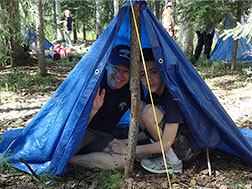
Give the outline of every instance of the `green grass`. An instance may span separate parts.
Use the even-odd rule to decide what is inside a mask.
[[[114,189],[118,189],[123,188],[123,179],[124,171],[110,170],[95,170],[97,171],[92,170],[82,167],[75,166],[71,166],[68,168],[68,172],[71,174],[76,175],[76,177],[80,175],[83,177],[85,177],[85,181],[93,183],[93,182],[97,182],[97,183],[96,187],[100,189],[108,189],[106,188]]]
[[[123,183],[122,179],[123,173],[122,171],[111,170],[107,170],[109,171],[106,171],[106,175],[107,173],[105,180],[101,182],[99,182],[99,185],[101,189],[111,188],[112,189],[116,189],[123,188]]]
[[[196,67],[198,71],[204,74],[213,75],[211,76],[217,75],[235,73],[245,77],[247,82],[252,82],[252,65],[250,64],[245,64],[241,62],[237,61],[235,71],[232,71],[231,68],[231,63],[223,62],[209,62],[204,56],[200,56],[199,60],[196,63]],[[206,77],[205,79],[207,79]]]
[[[57,80],[55,76],[51,75],[46,77],[41,77],[37,75],[28,74],[17,68],[18,69],[14,69],[9,73],[1,74],[0,77],[0,97],[1,97],[5,96],[4,92],[9,92],[20,93],[24,91],[25,89],[28,90],[31,86],[34,87],[38,86],[42,87],[46,87],[50,86],[50,83],[52,83],[56,81]]]
[[[230,188],[234,188],[232,187],[242,189],[247,189],[246,185],[240,180],[236,178],[237,179],[230,178],[226,183],[226,185],[230,186]]]
[[[9,173],[16,173],[21,172],[17,170],[13,167],[9,165],[10,162],[8,161],[6,157],[9,155],[8,153],[4,155],[3,156],[0,152],[0,174]]]

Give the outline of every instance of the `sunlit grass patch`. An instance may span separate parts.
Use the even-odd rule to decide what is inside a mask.
[[[124,172],[122,171],[112,170],[108,170],[90,169],[86,168],[77,166],[72,166],[68,167],[68,174],[69,174],[74,177],[78,177],[85,178],[84,181],[86,183],[92,183],[92,185],[95,185],[95,188],[104,189],[110,188],[111,189],[118,189],[123,188],[123,176]]]
[[[41,77],[32,73],[27,73],[20,69],[12,69],[11,72],[3,74],[0,75],[0,96],[4,97],[4,96],[8,97],[9,96],[8,94],[14,93],[18,93],[19,94],[25,91],[28,92],[32,88],[43,88],[50,87],[53,82],[54,84],[57,80],[56,76],[50,75],[46,77]]]

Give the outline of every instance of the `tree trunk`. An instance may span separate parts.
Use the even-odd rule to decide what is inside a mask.
[[[5,13],[0,21],[2,29],[4,28],[7,31],[8,35],[4,36],[4,38],[2,42],[3,44],[2,45],[6,44],[6,46],[4,46],[3,53],[6,56],[11,56],[10,61],[9,61],[12,67],[20,66],[25,65],[29,65],[31,61],[30,61],[29,57],[25,55],[24,48],[21,46],[22,42],[20,33],[19,6],[18,0],[6,1],[8,0],[1,0],[1,7]]]
[[[238,40],[237,38],[234,42],[234,45],[232,55],[232,62],[231,69],[233,72],[236,68],[237,51],[238,45]],[[237,2],[237,22],[240,22],[241,20],[241,2]]]
[[[55,0],[55,6],[56,18],[57,22],[56,27],[57,27],[56,38],[57,41],[63,41],[64,37],[62,30],[63,26],[63,23],[61,23],[61,15],[60,17],[61,11],[61,5],[60,0]]]
[[[99,37],[101,33],[100,24],[100,0],[96,0],[96,38],[98,38]]]
[[[73,29],[74,43],[76,43],[78,39],[77,38],[77,33],[76,24],[75,22]]]
[[[134,167],[134,161],[136,148],[138,131],[139,131],[139,116],[138,116],[140,100],[140,82],[139,71],[140,57],[139,44],[137,39],[137,35],[132,15],[132,11],[131,14],[130,18],[131,28],[131,36],[130,45],[131,61],[130,59],[131,65],[131,76],[130,80],[131,100],[131,115],[128,140],[128,146],[126,162],[125,171],[125,176],[127,177],[133,169]],[[134,10],[139,34],[140,34],[140,8],[139,4],[138,4],[134,6]]]
[[[192,27],[188,28],[183,24],[180,24],[179,31],[179,46],[184,53],[191,62],[194,63],[193,50],[193,45],[194,31]]]
[[[45,55],[44,48],[44,36],[43,25],[42,8],[42,0],[36,0],[37,7],[36,14],[36,28],[37,48],[38,66],[38,74],[43,77],[47,75]]]
[[[160,20],[160,1],[155,1],[155,13],[158,20]]]
[[[58,28],[57,25],[57,21],[56,6],[56,2],[54,2],[53,5],[53,14],[54,28],[55,32],[54,30],[55,34],[54,32],[54,39],[57,39],[57,32]]]
[[[181,20],[182,17],[183,19],[183,14],[181,14],[177,17],[179,21],[180,20],[181,23],[179,29],[179,42],[178,44],[179,46],[183,52],[187,57],[192,64],[194,64],[195,63],[193,55],[193,41],[195,33],[193,27],[190,27],[188,28],[186,23],[183,23]],[[187,0],[182,0],[181,3],[185,3],[186,1]]]
[[[115,17],[118,13],[119,9],[119,0],[115,0],[113,1],[114,5],[114,15]]]
[[[83,26],[83,39],[85,42],[86,38],[86,32],[85,23]]]

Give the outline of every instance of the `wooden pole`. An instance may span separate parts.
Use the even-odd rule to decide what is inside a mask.
[[[130,45],[131,58],[130,60],[131,64],[130,68],[131,72],[130,84],[131,96],[131,117],[129,131],[128,138],[129,138],[127,154],[126,162],[125,171],[124,175],[127,177],[134,168],[134,163],[135,155],[137,140],[137,136],[139,129],[139,119],[138,112],[139,114],[140,96],[140,84],[139,71],[140,57],[139,44],[138,42],[136,30],[133,18],[132,11],[130,11],[131,34]],[[140,5],[138,4],[134,6],[134,10],[138,29],[138,30],[140,34]]]
[[[211,176],[211,166],[209,153],[209,149],[207,148],[206,148],[207,162],[208,168],[209,176]]]

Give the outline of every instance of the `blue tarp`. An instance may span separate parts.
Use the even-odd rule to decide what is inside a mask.
[[[229,37],[225,40],[222,39],[224,38],[219,38],[213,50],[209,59],[209,61],[218,61],[231,62],[232,60],[232,56],[234,45],[234,40],[231,35],[231,37]],[[249,40],[245,38],[239,38],[238,40],[237,55],[236,59],[237,61],[248,62],[252,62],[252,53],[251,55],[252,50],[252,46],[251,42],[247,41]],[[235,19],[231,16],[233,15],[228,15],[224,22],[223,29],[229,29],[233,28],[236,23]]]
[[[231,62],[232,60],[232,56],[234,44],[234,39],[231,37],[230,37],[225,40],[222,39],[224,38],[219,38],[209,59],[209,61],[220,61]],[[238,41],[237,53],[237,57],[236,59],[237,61],[248,62],[252,62],[252,44],[245,38],[240,38]]]
[[[28,43],[32,45],[34,42],[36,45],[36,30],[31,28],[30,26],[24,25],[21,30],[21,32],[23,36],[23,40]],[[44,48],[46,49],[50,49],[53,45],[45,36],[44,38]]]
[[[112,49],[117,44],[130,44],[129,3],[128,1],[125,6],[121,8],[118,14],[111,22],[84,57],[80,61],[40,111],[33,119],[27,127],[23,129],[11,131],[4,133],[0,147],[0,151],[8,160],[12,161],[11,165],[19,169],[29,172],[26,166],[17,159],[21,157],[27,162],[37,174],[41,173],[45,173],[53,175],[61,175],[65,173],[67,163],[78,147],[84,134],[89,119],[90,111],[105,69],[106,64]],[[248,142],[205,83],[183,53],[150,10],[145,2],[138,2],[142,5],[140,7],[141,21],[141,42],[143,47],[152,47],[162,77],[172,96],[176,98],[184,117],[193,136],[200,148],[208,148],[213,149],[218,147],[222,140],[236,152],[245,161],[252,166],[252,149]]]

